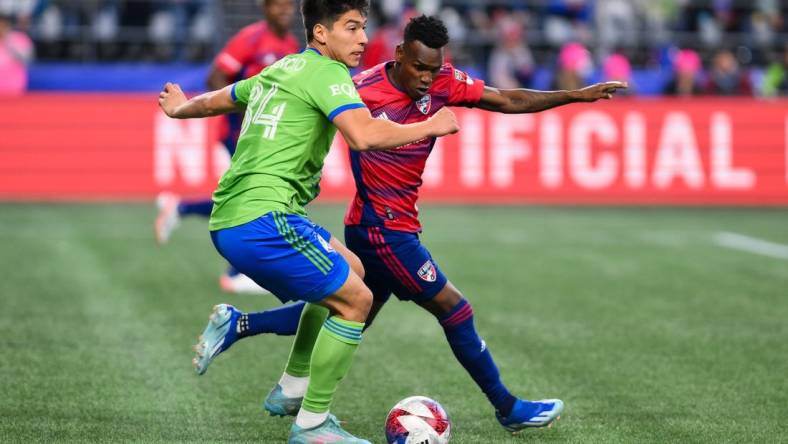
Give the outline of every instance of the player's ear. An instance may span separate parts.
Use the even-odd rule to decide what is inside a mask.
[[[327,40],[328,28],[324,25],[320,23],[316,23],[313,28],[313,39],[322,45],[326,45]]]
[[[403,45],[401,42],[400,44],[396,46],[395,52],[394,59],[397,63],[401,64],[404,57],[404,52]]]

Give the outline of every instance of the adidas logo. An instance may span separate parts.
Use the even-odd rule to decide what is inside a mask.
[[[378,119],[386,120],[390,120],[385,111],[383,112],[377,116],[375,117]]]

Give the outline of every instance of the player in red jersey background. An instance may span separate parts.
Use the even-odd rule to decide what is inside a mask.
[[[297,52],[299,48],[298,40],[289,30],[295,11],[294,0],[258,0],[264,19],[247,26],[234,35],[215,58],[207,80],[208,90],[218,90],[237,81],[254,76],[273,63],[286,55]],[[179,196],[166,192],[161,194],[157,200],[159,212],[155,225],[156,239],[161,244],[167,243],[180,218],[189,215],[209,216],[213,206],[211,199],[191,201],[181,200]],[[268,292],[230,266],[220,277],[220,285],[223,290],[234,293],[244,292],[257,293]],[[240,130],[241,114],[229,114],[224,116],[223,141],[231,156],[234,152]]]

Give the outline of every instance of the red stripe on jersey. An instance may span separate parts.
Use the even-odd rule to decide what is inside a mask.
[[[369,229],[370,237],[378,255],[383,261],[399,281],[413,293],[419,293],[421,289],[416,282],[412,280],[406,270],[394,255],[390,248],[385,244],[385,240],[380,232],[376,231],[378,227],[370,227]]]
[[[368,231],[371,242],[376,247],[376,251],[378,255],[384,262],[393,274],[397,277],[399,281],[413,293],[420,293],[422,288],[409,273],[393,252],[380,231],[379,227],[369,227]]]
[[[395,276],[398,280],[407,286],[400,275],[400,271],[397,267],[391,260],[384,248],[381,246],[381,242],[374,231],[375,227],[368,227],[368,234],[371,242],[375,249],[377,256],[384,262],[387,267]],[[409,290],[413,291],[412,290],[409,286]]]

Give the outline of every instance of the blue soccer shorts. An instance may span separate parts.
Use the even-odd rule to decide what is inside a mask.
[[[361,259],[365,270],[365,283],[371,290],[376,301],[385,302],[393,292],[400,300],[411,300],[417,303],[429,301],[446,285],[447,279],[429,252],[420,242],[418,234],[391,230],[380,227],[354,225],[345,227],[345,245]]]
[[[294,300],[317,302],[336,292],[348,278],[350,268],[344,258],[330,246],[331,233],[303,216],[274,211],[239,226],[212,231],[211,237],[218,252],[235,268],[275,295],[283,302]]]

